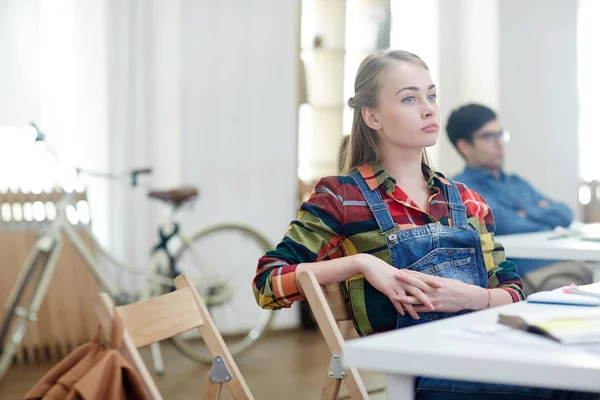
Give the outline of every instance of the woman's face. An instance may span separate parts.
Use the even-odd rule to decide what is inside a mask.
[[[369,126],[378,132],[380,145],[398,147],[398,148],[420,150],[435,144],[439,135],[439,107],[436,100],[436,88],[432,81],[428,70],[418,64],[407,62],[399,62],[384,73],[379,98],[379,106],[376,110],[372,110],[372,115],[363,115]]]

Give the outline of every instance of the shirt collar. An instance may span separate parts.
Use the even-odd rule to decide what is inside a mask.
[[[374,190],[383,184],[387,190],[392,191],[396,188],[396,181],[388,173],[384,171],[380,164],[366,164],[357,168],[359,172],[367,184],[370,190]],[[450,184],[444,175],[426,164],[422,164],[423,175],[427,178],[429,188],[430,187],[434,186],[436,181],[449,186]]]
[[[464,170],[463,174],[467,175],[473,179],[490,179],[497,180],[495,176],[488,170],[481,168],[474,167],[467,165]],[[506,175],[503,170],[500,170],[500,181],[503,181],[505,179]]]

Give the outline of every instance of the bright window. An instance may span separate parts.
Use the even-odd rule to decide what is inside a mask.
[[[579,138],[580,170],[581,176],[585,181],[600,180],[600,159],[598,155],[600,148],[600,132],[598,128],[597,115],[600,108],[600,57],[598,53],[597,39],[600,35],[600,26],[597,19],[600,14],[600,0],[579,0],[577,51],[579,105]]]

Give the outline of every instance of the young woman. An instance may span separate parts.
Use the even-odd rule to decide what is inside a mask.
[[[258,304],[263,308],[276,309],[290,306],[293,302],[304,299],[295,277],[300,271],[312,270],[322,285],[344,282],[356,327],[362,336],[431,321],[474,310],[480,310],[519,301],[524,298],[521,281],[514,263],[505,260],[502,247],[494,242],[494,219],[491,211],[483,198],[462,184],[451,181],[428,165],[424,149],[435,144],[439,134],[439,107],[436,101],[436,90],[426,65],[418,56],[404,51],[388,50],[372,54],[361,63],[355,81],[355,96],[348,101],[355,113],[346,156],[346,175],[326,177],[319,181],[310,197],[301,207],[298,219],[291,223],[280,245],[260,258],[253,287]],[[508,399],[573,398],[586,395],[531,388],[421,378],[416,386],[418,399]]]

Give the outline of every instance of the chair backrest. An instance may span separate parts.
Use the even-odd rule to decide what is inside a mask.
[[[366,388],[356,368],[341,369],[342,346],[345,340],[358,336],[352,322],[351,316],[340,288],[338,284],[323,287],[318,282],[312,270],[299,273],[298,280],[313,313],[314,317],[322,332],[331,355],[331,362],[327,369],[325,380],[322,390],[321,400],[338,399],[340,387],[343,381],[352,400],[363,400],[369,398]]]
[[[342,335],[343,339],[347,340],[359,337],[354,325],[347,303],[339,284],[331,284],[333,285],[321,286],[321,288],[324,293],[325,299],[339,328]]]
[[[225,383],[235,399],[253,399],[251,394],[240,372],[216,327],[205,305],[194,286],[185,275],[180,275],[174,280],[177,290],[151,299],[132,304],[116,307],[110,297],[105,293],[99,294],[96,300],[95,309],[103,332],[111,332],[112,322],[115,310],[121,319],[125,330],[121,350],[124,356],[138,371],[144,382],[150,398],[157,400],[163,400],[148,370],[143,362],[137,349],[144,346],[163,340],[192,329],[198,329],[213,357],[221,357],[231,374],[231,379]],[[223,382],[213,383],[208,373],[203,399],[219,399]]]

